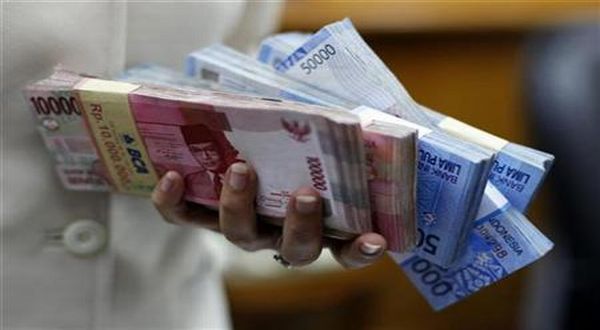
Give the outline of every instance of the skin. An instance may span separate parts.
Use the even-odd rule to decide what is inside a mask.
[[[152,201],[167,223],[208,229],[222,233],[230,241],[245,251],[255,251],[265,249],[272,249],[278,251],[284,259],[294,266],[308,265],[317,259],[324,247],[330,248],[338,262],[346,268],[358,268],[371,264],[382,256],[386,248],[386,241],[381,235],[374,233],[365,233],[350,241],[333,240],[322,236],[321,198],[317,191],[310,187],[301,187],[293,193],[288,206],[287,215],[283,223],[283,228],[269,225],[262,221],[258,221],[254,206],[257,183],[256,173],[250,168],[245,166],[246,171],[241,177],[244,182],[243,188],[232,186],[230,179],[234,175],[240,177],[239,171],[233,173],[230,167],[226,173],[222,192],[220,198],[220,212],[212,211],[199,205],[185,202],[183,196],[185,188],[182,176],[176,172],[170,171],[163,176],[153,192]],[[297,202],[308,199],[314,202],[312,211],[300,210]]]
[[[217,172],[221,164],[221,158],[217,150],[215,143],[211,142],[206,142],[204,143],[197,143],[189,145],[190,150],[194,158],[206,169],[210,171]]]

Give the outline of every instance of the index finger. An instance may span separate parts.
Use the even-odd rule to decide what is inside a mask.
[[[322,246],[322,218],[321,199],[319,193],[311,188],[303,188],[296,191],[290,199],[287,216],[283,224],[283,233],[280,251],[282,257],[292,265],[297,266],[305,265],[312,262],[317,259],[321,252]]]
[[[201,226],[213,230],[218,229],[215,213],[204,207],[186,202],[183,197],[184,197],[185,186],[183,177],[178,173],[174,171],[169,171],[159,181],[152,193],[152,201],[156,209],[162,216],[166,222],[179,225],[186,225]]]

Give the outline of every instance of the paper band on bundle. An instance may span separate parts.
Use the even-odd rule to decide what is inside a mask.
[[[491,149],[497,151],[498,151],[505,147],[510,142],[479,129],[464,123],[453,118],[447,117],[438,124],[438,127],[451,134],[469,141]]]
[[[129,105],[128,94],[140,86],[121,82],[112,82],[95,79],[85,79],[75,87],[84,110],[84,116],[96,147],[106,168],[111,181],[117,191],[127,193],[149,196],[158,180],[155,170],[152,165],[146,149],[137,128]]]
[[[382,111],[365,106],[358,106],[350,111],[355,114],[359,117],[362,127],[366,127],[374,121],[378,120],[383,122],[396,124],[405,126],[417,130],[417,136],[420,138],[432,132],[432,130],[423,126],[414,123],[404,119],[389,114]]]

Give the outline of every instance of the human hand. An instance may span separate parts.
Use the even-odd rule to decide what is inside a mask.
[[[381,235],[374,233],[366,233],[347,241],[337,240],[323,237],[321,196],[312,187],[304,187],[295,191],[290,198],[286,217],[282,227],[272,226],[259,219],[255,212],[255,201],[257,185],[257,177],[254,171],[244,163],[235,163],[226,172],[221,193],[219,212],[214,211],[200,205],[188,202],[183,199],[185,185],[183,177],[175,171],[168,171],[158,183],[152,194],[153,203],[166,221],[173,224],[200,227],[220,232],[235,245],[247,251],[255,251],[263,249],[273,249],[279,252],[282,258],[293,266],[301,266],[310,264],[318,258],[323,247],[329,247],[340,264],[347,268],[359,268],[372,263],[384,254],[386,247],[386,241]]]

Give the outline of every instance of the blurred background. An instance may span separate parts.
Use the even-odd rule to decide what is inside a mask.
[[[305,269],[284,270],[271,260],[271,253],[244,256],[243,261],[234,262],[227,275],[227,285],[235,329],[572,329],[593,328],[599,318],[595,310],[600,304],[599,242],[600,218],[591,208],[600,201],[600,179],[596,165],[600,160],[600,27],[600,6],[598,2],[548,2],[538,1],[516,2],[311,2],[289,1],[284,7],[279,32],[292,31],[314,32],[322,26],[349,16],[367,42],[397,76],[416,100],[425,105],[509,140],[555,154],[557,160],[546,183],[529,210],[527,217],[556,243],[555,249],[540,261],[458,304],[440,312],[434,312],[393,262],[387,259],[365,269],[349,271],[339,269],[325,252],[318,263]]]

